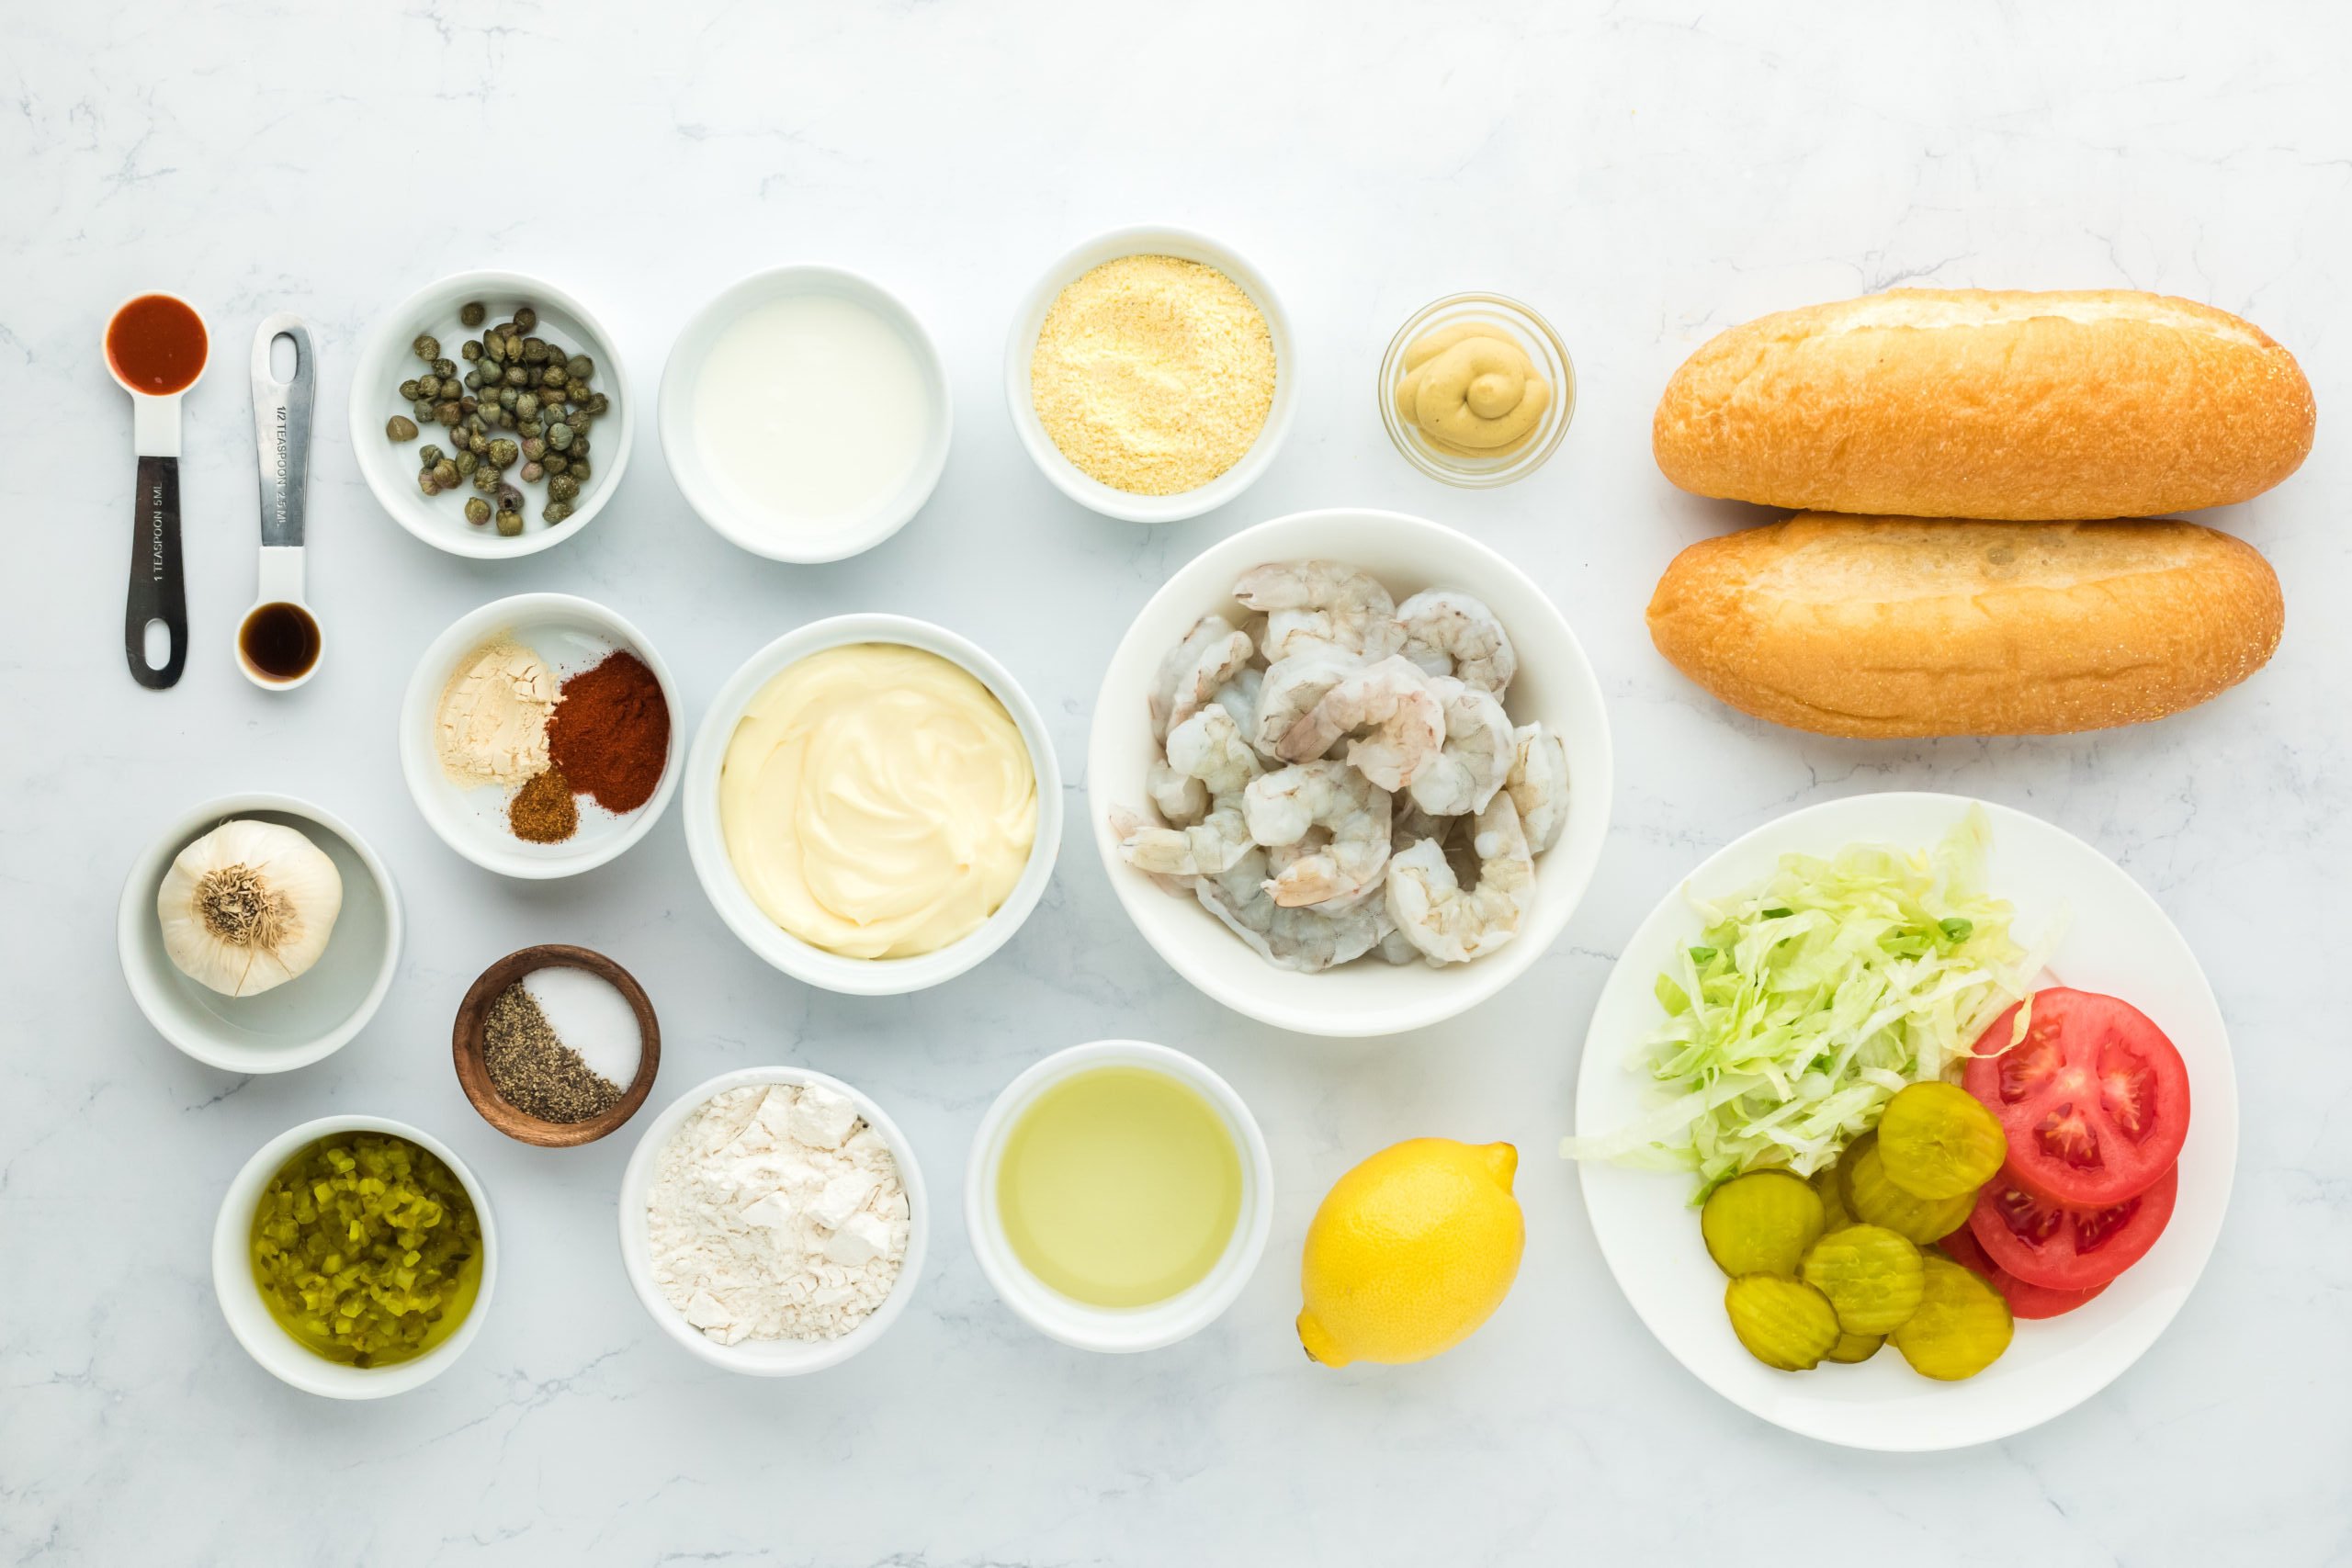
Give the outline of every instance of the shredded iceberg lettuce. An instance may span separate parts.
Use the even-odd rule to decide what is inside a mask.
[[[1942,1077],[2003,1009],[2026,996],[2058,934],[2059,920],[2029,950],[2011,938],[2012,908],[1984,891],[1989,827],[1974,808],[1932,852],[1851,844],[1829,860],[1789,854],[1768,881],[1729,900],[1691,900],[1704,922],[1703,933],[1654,985],[1666,1018],[1635,1052],[1630,1069],[1652,1077],[1663,1100],[1655,1111],[1608,1134],[1564,1139],[1563,1156],[1695,1172],[1694,1203],[1719,1183],[1747,1170],[1778,1166],[1808,1176],[1835,1162],[1848,1143],[1874,1127],[1887,1100],[1905,1084]]]

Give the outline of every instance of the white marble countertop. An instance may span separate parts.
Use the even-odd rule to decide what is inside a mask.
[[[0,1112],[0,1559],[35,1563],[495,1562],[1005,1564],[1655,1560],[2309,1563],[2352,1555],[2352,1091],[2336,909],[2352,856],[2344,413],[2352,147],[2340,69],[2352,28],[2306,5],[2118,7],[1409,4],[628,6],[614,0],[305,7],[254,4],[11,6],[0,24],[0,497],[11,541],[0,774],[10,990]],[[1710,848],[1801,803],[1915,785],[1968,791],[2030,809],[2093,841],[2153,891],[2199,953],[2234,1031],[2245,1137],[2232,1216],[2201,1289],[2143,1362],[2076,1413],[2000,1446],[1927,1459],[1852,1454],[1766,1427],[1698,1385],[1641,1328],[1597,1258],[1570,1168],[1553,1158],[1595,991],[1636,919]],[[2328,415],[2319,452],[2277,492],[2218,518],[2276,562],[2290,599],[2285,647],[2249,685],[2155,727],[2056,739],[1849,745],[1760,727],[1707,701],[1650,650],[1640,611],[1671,554],[1746,514],[1678,495],[1651,467],[1646,422],[1662,379],[1704,335],[1755,313],[1900,283],[2163,288],[2245,312],[2301,355]],[[1585,637],[1614,713],[1618,810],[1599,878],[1562,942],[1501,998],[1427,1034],[1359,1045],[1288,1037],[1227,1014],[1176,978],[1122,919],[1083,828],[1083,744],[1101,662],[1155,584],[1206,543],[1262,516],[1343,502],[1422,512],[1498,546],[1537,576]],[[456,1000],[490,958],[539,940],[587,942],[642,977],[664,1020],[661,1100],[724,1068],[785,1059],[846,1076],[887,1103],[919,1145],[946,1221],[980,1109],[1024,1063],[1070,1042],[1135,1033],[1199,1054],[1253,1102],[1279,1174],[1274,1245],[1236,1310],[1181,1348],[1125,1359],[1066,1351],[1015,1321],[946,1222],[913,1308],[876,1349],[831,1374],[776,1384],[720,1374],[661,1338],[626,1287],[613,1235],[616,1183],[634,1137],[556,1154],[504,1142],[462,1100],[447,1047]],[[595,596],[648,630],[699,708],[742,656],[803,619],[845,609],[904,611],[967,630],[1016,671],[1054,726],[1073,809],[1047,902],[1006,951],[957,983],[894,1001],[812,994],[733,941],[695,886],[676,810],[618,863],[571,882],[532,886],[476,872],[431,836],[400,784],[392,718],[416,655],[465,609],[533,587]],[[960,417],[938,496],[898,539],[845,565],[793,570],[739,553],[697,522],[670,483],[649,421],[614,503],[577,542],[514,564],[458,561],[400,533],[357,480],[345,416],[357,339],[379,310],[441,272],[501,264],[552,276],[603,313],[649,406],[672,333],[740,273],[792,259],[848,265],[903,293],[942,343]],[[1151,220],[1215,231],[1258,260],[1295,312],[1307,393],[1289,450],[1240,504],[1160,530],[1106,523],[1062,500],[1022,456],[1001,400],[1004,323],[1037,268],[1090,231]],[[322,1111],[368,1109],[449,1139],[492,1189],[507,1250],[492,1320],[463,1362],[421,1393],[368,1406],[319,1402],[271,1381],[225,1333],[207,1272],[211,1216],[229,1176],[271,1134]],[[251,787],[307,795],[352,820],[393,863],[412,924],[397,987],[374,1026],[326,1064],[277,1077],[232,1078],[174,1053],[132,1009],[112,952],[119,879],[164,819],[204,796]],[[1296,1245],[1322,1189],[1364,1153],[1421,1133],[1517,1142],[1531,1241],[1515,1293],[1467,1346],[1417,1369],[1317,1370],[1294,1343]],[[1387,447],[1370,385],[1386,336],[1429,298],[1484,286],[1536,301],[1577,355],[1582,404],[1565,449],[1531,482],[1475,495],[1425,481]],[[214,323],[216,367],[191,398],[184,483],[195,657],[175,692],[140,691],[120,665],[130,417],[96,350],[111,305],[148,286],[185,292]],[[243,345],[275,309],[311,320],[322,353],[310,553],[332,661],[299,695],[270,698],[236,675],[227,639],[250,594],[256,501]]]

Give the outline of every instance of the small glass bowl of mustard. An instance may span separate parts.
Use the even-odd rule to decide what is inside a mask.
[[[1398,452],[1425,474],[1461,488],[1494,488],[1514,482],[1539,468],[1559,446],[1574,415],[1577,388],[1572,360],[1556,333],[1538,311],[1520,301],[1493,292],[1464,292],[1440,299],[1413,314],[1392,338],[1383,357],[1375,393],[1383,423]],[[1460,395],[1419,395],[1431,374],[1443,374],[1448,388],[1466,380]]]

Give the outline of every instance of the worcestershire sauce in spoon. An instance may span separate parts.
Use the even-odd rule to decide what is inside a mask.
[[[321,633],[316,622],[303,606],[282,601],[261,604],[248,613],[240,630],[239,646],[243,658],[263,675],[276,681],[293,681],[309,672],[321,651]]]

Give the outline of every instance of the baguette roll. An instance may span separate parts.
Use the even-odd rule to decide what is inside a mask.
[[[1695,543],[1669,564],[1647,609],[1648,628],[1660,653],[1704,689],[1739,711],[1799,729],[1849,739],[2067,733],[2152,720],[2199,704],[2246,678],[2269,660],[2280,637],[2284,608],[2277,576],[2256,550],[2233,537],[2188,522],[1990,522],[1807,515]]]
[[[2291,355],[2250,323],[2217,309],[2174,298],[2127,291],[2038,292],[1905,289],[1768,316],[1721,333],[1695,352],[1669,379],[1654,418],[1654,454],[1668,479],[1693,493],[1797,510],[2024,520],[2139,516],[2233,503],[2258,495],[2292,473],[2311,449],[2316,412],[2309,384]]]

